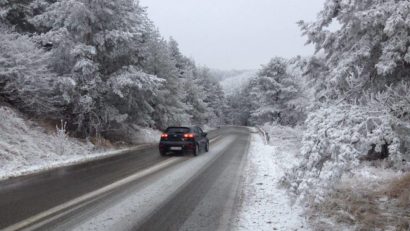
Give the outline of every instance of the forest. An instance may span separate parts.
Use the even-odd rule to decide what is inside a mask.
[[[299,127],[303,130],[301,149],[303,161],[282,179],[282,183],[299,200],[315,202],[325,197],[325,191],[341,178],[366,162],[384,160],[385,167],[399,171],[407,166],[410,158],[410,2],[406,0],[354,0],[350,1],[328,0],[314,22],[298,21],[302,33],[315,48],[315,53],[307,57],[296,57],[289,59],[274,57],[266,64],[242,87],[225,95],[216,72],[199,65],[182,54],[174,38],[164,39],[148,16],[145,8],[133,0],[0,0],[0,100],[9,104],[31,117],[66,122],[71,135],[82,138],[100,136],[110,140],[127,140],[133,132],[145,127],[161,130],[171,125],[199,124],[214,127],[223,125]]]
[[[379,167],[377,171],[384,172],[380,169],[391,169],[398,172],[405,172],[409,170],[410,151],[410,1],[387,1],[350,1],[327,0],[315,22],[298,22],[302,32],[307,38],[307,43],[315,46],[315,53],[310,57],[298,57],[288,60],[279,57],[273,59],[261,68],[256,77],[252,78],[246,86],[236,93],[227,97],[230,123],[246,125],[299,126],[303,132],[300,153],[304,159],[283,177],[282,184],[295,196],[296,200],[306,202],[312,210],[326,213],[340,222],[345,222],[356,226],[357,230],[372,230],[391,225],[392,230],[405,230],[409,228],[409,224],[404,217],[398,216],[382,215],[378,208],[385,208],[386,214],[408,214],[409,198],[409,178],[403,179],[394,185],[379,174],[380,179],[361,183],[369,186],[364,186],[359,183],[364,177],[350,183],[346,179],[360,177],[360,169],[364,169],[368,166]],[[385,192],[395,205],[387,205],[373,200],[380,191]],[[397,194],[386,193],[384,187],[395,188]],[[344,188],[337,187],[342,178],[349,185]],[[333,225],[322,227],[325,231]]]
[[[174,38],[164,39],[148,17],[145,8],[133,0],[105,1],[72,0],[66,1],[45,1],[41,0],[19,1],[1,0],[0,5],[1,32],[0,57],[0,95],[3,101],[9,103],[30,116],[55,121],[64,121],[71,134],[78,137],[102,136],[110,140],[127,140],[130,135],[141,127],[164,129],[170,125],[195,124],[220,124],[225,97],[217,81],[206,67],[198,67],[194,61],[182,55]]]

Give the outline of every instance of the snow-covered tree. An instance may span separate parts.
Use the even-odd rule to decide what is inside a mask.
[[[410,69],[409,53],[410,49],[410,2],[405,0],[367,1],[354,0],[350,1],[327,0],[316,21],[312,23],[300,22],[301,27],[308,38],[308,42],[315,45],[317,54],[311,57],[306,64],[304,73],[309,85],[315,93],[315,104],[311,109],[305,124],[306,128],[303,139],[302,153],[305,159],[301,164],[288,173],[284,180],[296,195],[316,199],[326,193],[343,175],[360,166],[360,162],[377,159],[384,159],[388,166],[401,168],[403,159],[408,160],[409,152],[409,120],[408,113],[409,105],[408,97]]]
[[[226,120],[229,124],[250,125],[261,125],[267,123],[278,123],[282,125],[294,126],[302,123],[306,117],[307,109],[312,103],[312,91],[310,90],[308,81],[306,81],[304,74],[307,64],[307,60],[299,57],[290,60],[286,60],[282,58],[276,57],[271,60],[267,65],[262,66],[256,77],[248,79],[247,84],[237,92],[227,97],[227,102],[228,106],[225,114],[230,115]]]
[[[410,50],[409,46],[410,30],[410,2],[406,0],[367,1],[355,0],[349,1],[327,0],[316,21],[312,23],[301,22],[299,23],[304,33],[308,38],[308,43],[314,44],[317,52],[323,52],[326,57],[326,69],[321,74],[319,81],[326,84],[323,95],[332,100],[336,99],[352,101],[363,96],[363,90],[379,91],[385,89],[386,85],[398,83],[403,79],[407,79],[410,73]]]
[[[187,105],[183,103],[184,91],[180,77],[180,70],[177,65],[177,57],[174,56],[180,52],[175,47],[171,49],[168,42],[162,38],[158,32],[154,31],[151,35],[147,50],[149,53],[143,63],[144,70],[148,73],[162,78],[166,80],[164,85],[156,99],[154,116],[160,128],[165,128],[171,124],[178,125],[187,124],[191,121],[187,112]]]
[[[171,38],[168,42],[163,38],[148,17],[145,8],[140,6],[139,1],[129,0],[112,1],[104,0],[38,0],[18,1],[0,0],[0,9],[1,37],[5,42],[0,45],[1,53],[1,96],[33,115],[41,115],[45,118],[67,121],[67,128],[74,134],[85,137],[102,135],[115,139],[130,137],[129,132],[140,127],[151,127],[161,129],[173,125],[215,123],[216,118],[222,115],[221,111],[223,95],[219,84],[208,75],[203,74],[193,61],[187,58],[180,52],[177,42]]]
[[[57,79],[55,74],[51,72],[47,64],[50,57],[50,53],[43,51],[28,35],[21,35],[11,30],[4,24],[0,24],[0,58],[0,95],[20,109],[38,116],[46,115],[52,118],[59,118],[63,112],[65,104],[70,101],[70,95],[75,84],[73,80],[65,77]]]
[[[34,9],[30,7],[30,1],[24,1],[4,0],[0,0],[0,22],[13,27],[15,31],[20,32],[35,32],[35,27],[29,22],[29,18],[34,14]]]
[[[222,124],[223,118],[223,107],[225,104],[225,98],[221,87],[217,81],[213,77],[210,72],[209,68],[199,68],[194,78],[195,84],[199,86],[197,90],[198,94],[202,101],[206,106],[206,112],[205,121],[197,121],[204,123],[209,124],[214,126]]]
[[[118,85],[124,84],[115,82],[126,79],[128,86],[138,86],[143,89],[146,85],[149,92],[157,88],[150,88],[151,81],[145,82],[146,78],[136,78],[131,76],[142,76],[140,71],[144,52],[147,48],[145,38],[150,31],[152,25],[148,19],[144,9],[139,6],[138,2],[127,0],[117,1],[72,0],[68,1],[56,1],[48,5],[41,14],[35,16],[31,21],[36,26],[46,32],[36,37],[41,43],[49,43],[53,44],[51,66],[61,76],[68,76],[76,81],[76,89],[73,96],[69,122],[77,127],[77,131],[86,135],[98,133],[109,128],[117,118],[137,118],[128,114],[134,114],[134,109],[145,115],[138,118],[148,118],[152,112],[153,99],[148,97],[156,97],[156,93],[152,92],[137,99],[130,97],[129,102],[139,102],[129,108],[128,112],[124,109],[122,100],[114,100],[109,97],[125,95],[129,92],[119,93]],[[151,124],[150,119],[146,120],[144,125]],[[140,123],[141,119],[131,122]],[[118,76],[127,76],[122,79]]]
[[[254,108],[251,109],[250,121],[254,124],[263,124],[267,122],[273,122],[275,121],[283,125],[295,125],[302,120],[303,122],[303,111],[299,111],[297,107],[297,101],[300,96],[300,92],[299,87],[296,83],[293,78],[288,72],[288,62],[281,58],[273,58],[267,65],[262,67],[258,74],[258,77],[254,79],[249,94]]]
[[[146,127],[151,126],[155,126],[155,122],[151,116],[151,113],[154,113],[153,102],[158,93],[158,89],[164,84],[165,80],[157,77],[157,76],[147,74],[137,69],[133,66],[127,66],[112,75],[108,82],[111,90],[110,95],[106,98],[106,102],[110,105],[110,110],[104,115],[105,121],[110,123],[123,124],[126,122],[131,122],[137,125]]]
[[[372,106],[360,106],[343,104],[322,109],[310,114],[306,122],[306,130],[303,137],[301,152],[304,158],[301,163],[285,176],[284,183],[287,183],[293,193],[303,199],[322,197],[331,189],[334,184],[340,180],[343,174],[351,172],[360,166],[361,161],[365,160],[380,159],[388,159],[391,166],[400,167],[402,162],[403,155],[400,149],[401,141],[399,134],[393,128],[399,123],[397,119],[389,113],[389,111],[382,108],[376,108]]]
[[[250,112],[253,105],[251,103],[250,104],[248,91],[249,85],[247,85],[242,89],[232,94],[227,96],[226,101],[227,106],[224,111],[225,115],[226,115],[225,120],[226,123],[232,125],[239,125],[246,126],[250,125],[249,122]]]

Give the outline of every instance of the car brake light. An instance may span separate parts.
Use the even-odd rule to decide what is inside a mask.
[[[184,138],[194,138],[194,134],[190,133],[186,133],[188,134],[184,134]]]
[[[166,134],[162,134],[161,137],[162,138],[168,138],[168,134],[164,133]]]

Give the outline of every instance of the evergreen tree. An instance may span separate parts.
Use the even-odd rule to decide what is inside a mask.
[[[408,79],[410,72],[410,50],[409,46],[410,12],[410,2],[406,0],[368,1],[355,0],[351,1],[327,0],[316,21],[312,23],[299,22],[303,31],[308,37],[308,43],[314,44],[317,52],[323,51],[326,56],[326,68],[319,77],[318,82],[326,84],[326,92],[320,95],[325,95],[329,100],[339,99],[351,102],[362,97],[364,92],[369,90],[375,92],[385,89],[386,85],[398,83],[404,79]],[[332,32],[327,28],[335,21],[341,26]]]

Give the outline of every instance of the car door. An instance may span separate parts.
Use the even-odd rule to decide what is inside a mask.
[[[200,143],[201,148],[204,148],[205,147],[205,143],[206,141],[204,135],[203,137],[203,132],[201,128],[197,127],[196,126],[197,133],[197,137],[199,138],[198,142]]]

